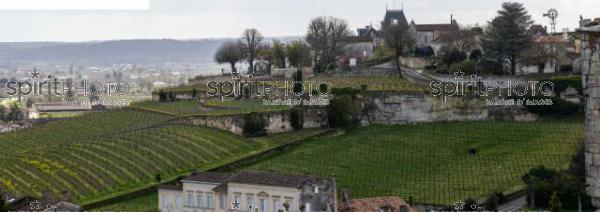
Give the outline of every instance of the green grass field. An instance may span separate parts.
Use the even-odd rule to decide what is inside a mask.
[[[397,195],[406,199],[412,196],[414,201],[426,203],[449,204],[468,197],[482,198],[494,190],[505,191],[522,184],[520,178],[526,171],[535,166],[542,165],[555,168],[565,167],[576,149],[583,141],[583,125],[581,120],[564,122],[467,122],[390,126],[375,126],[357,129],[339,137],[315,139],[303,142],[288,152],[267,159],[244,169],[249,170],[271,170],[295,174],[311,174],[328,177],[335,173],[339,178],[339,188],[346,187],[350,188],[352,198]],[[475,148],[478,152],[474,155],[468,154],[469,148]]]
[[[171,117],[153,113],[138,112],[134,110],[124,110],[88,114],[76,119],[53,122],[40,126],[5,134],[0,137],[0,150],[2,163],[0,165],[0,190],[16,194],[39,197],[46,191],[57,195],[66,190],[76,203],[85,203],[116,194],[155,184],[155,175],[160,173],[165,180],[171,179],[194,170],[203,170],[228,163],[243,157],[258,153],[283,143],[283,141],[271,139],[254,141],[220,130],[194,126],[174,126],[161,123]],[[302,138],[305,134],[299,134],[295,137]]]

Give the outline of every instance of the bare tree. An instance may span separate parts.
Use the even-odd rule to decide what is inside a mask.
[[[328,70],[333,66],[334,66],[337,58],[343,51],[345,44],[342,40],[351,34],[347,22],[343,19],[332,17],[318,17],[310,21],[306,38],[307,43],[310,45],[314,52],[314,56],[313,58],[316,72],[320,72]]]
[[[452,30],[447,33],[440,36],[440,40],[449,44],[449,46],[467,54],[473,50],[480,48],[480,42],[478,37],[482,34],[476,30],[480,28],[467,27],[460,29],[457,25],[452,28]]]
[[[395,54],[396,70],[401,77],[401,71],[399,57],[401,56],[405,49],[412,48],[416,42],[414,36],[408,28],[401,25],[392,23],[392,24],[385,26],[384,24],[385,41],[388,46],[394,50]]]
[[[238,42],[234,42],[230,41],[222,44],[215,54],[215,61],[220,64],[227,63],[229,63],[231,66],[232,73],[237,73],[237,70],[235,66],[237,62],[239,62],[242,58],[242,53],[239,45]]]
[[[273,64],[273,63],[276,59],[275,54],[275,49],[269,44],[264,44],[260,46],[259,57],[267,62],[267,71],[270,76]]]
[[[543,73],[547,61],[553,58],[553,55],[549,53],[543,45],[539,43],[532,43],[527,49],[523,50],[520,54],[520,61],[523,65],[530,66],[537,66],[538,68],[538,73]]]
[[[254,61],[257,57],[260,51],[262,42],[264,38],[260,32],[256,29],[246,29],[243,33],[241,38],[240,45],[244,57],[247,61],[249,65],[249,73],[254,75]]]

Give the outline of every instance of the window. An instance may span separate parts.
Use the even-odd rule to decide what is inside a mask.
[[[260,201],[259,210],[261,212],[266,212],[267,210],[267,204],[266,199],[262,199],[261,197]]]
[[[163,194],[162,197],[162,204],[163,208],[166,208],[164,209],[168,208],[168,196],[167,194]]]
[[[255,208],[254,200],[253,196],[248,195],[247,198],[247,207],[249,210]]]
[[[226,202],[225,198],[225,194],[221,194],[219,197],[219,201],[220,207],[221,209],[225,209],[225,200]]]
[[[305,211],[311,211],[311,207],[310,203],[306,203],[305,206]]]
[[[188,192],[187,197],[187,205],[185,206],[191,207],[189,206],[193,206],[193,192]]]
[[[176,208],[181,208],[181,203],[182,205],[181,198],[178,194],[177,196],[176,194],[175,199]]]
[[[212,195],[208,195],[207,198],[207,207],[210,208],[214,208],[214,199]]]
[[[197,197],[197,207],[203,207],[203,199],[202,194],[198,194]]]
[[[241,197],[240,195],[236,195],[235,197],[234,195],[234,202],[240,205],[237,206],[241,207],[238,209],[242,209],[241,203],[242,203]]]
[[[278,212],[281,209],[280,204],[281,203],[279,199],[274,199],[273,202],[273,210],[274,212]]]
[[[291,211],[293,211],[295,208],[293,204],[293,199],[288,199],[284,202],[286,202],[288,206],[288,210]]]

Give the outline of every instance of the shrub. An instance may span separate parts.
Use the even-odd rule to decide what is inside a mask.
[[[451,48],[450,50],[447,50],[445,54],[442,58],[442,60],[445,64],[450,65],[457,63],[463,62],[467,57],[467,55],[463,52],[455,48]]]
[[[193,87],[192,92],[191,94],[193,98],[196,98],[198,95],[198,89],[194,88]]]
[[[475,49],[471,51],[469,57],[470,60],[475,61],[481,59],[483,55],[482,51],[479,49]]]
[[[528,185],[529,189],[526,189],[527,197],[527,201],[530,202],[530,198],[533,192],[535,199],[535,207],[547,208],[550,207],[554,204],[555,208],[576,209],[579,207],[578,202],[579,197],[581,200],[581,205],[584,210],[593,209],[590,198],[584,191],[586,185],[584,172],[585,162],[583,158],[584,153],[582,147],[573,158],[571,162],[569,170],[563,171],[557,171],[548,169],[542,166],[535,167],[522,177],[523,181]],[[577,167],[577,171],[572,170]]]
[[[555,94],[565,91],[568,87],[572,87],[576,89],[582,94],[582,81],[581,76],[571,76],[567,77],[557,77],[550,80],[548,80],[554,84],[554,88]]]
[[[295,109],[291,111],[290,118],[291,125],[294,129],[299,130],[303,129],[303,123],[302,114],[302,110],[298,109]]]
[[[557,192],[555,191],[550,198],[550,200],[548,204],[551,212],[557,212],[561,210],[562,208],[562,204],[558,196],[557,197]]]
[[[551,98],[553,105],[525,105],[526,111],[545,117],[564,117],[573,115],[582,114],[583,112],[583,106],[578,104],[574,103],[555,97]],[[548,99],[547,97],[541,97],[528,97],[527,99],[533,100],[537,100]]]
[[[164,102],[168,101],[168,95],[164,90],[160,90],[159,93],[159,101]]]
[[[455,63],[450,66],[450,74],[454,73],[455,72],[463,72],[467,74],[475,74],[476,72],[476,66],[475,62],[466,60],[460,63]]]
[[[328,119],[330,127],[339,128],[351,128],[357,126],[359,122],[358,117],[358,108],[353,99],[351,95],[340,95],[331,100],[330,104],[328,108]]]
[[[155,179],[157,183],[161,183],[162,179],[161,175],[159,174],[161,173],[157,173],[155,176]]]
[[[261,114],[255,113],[249,113],[244,116],[244,135],[248,137],[255,137],[262,136],[266,135],[266,131],[265,129],[266,125],[266,121],[264,119]]]
[[[499,205],[500,199],[497,194],[497,193],[493,192],[495,193],[491,193],[487,198],[485,202],[485,206],[486,210],[494,211],[497,210]]]
[[[169,91],[168,96],[169,101],[173,101],[171,102],[177,101],[177,98],[175,93],[174,92],[170,92]]]
[[[342,88],[333,88],[331,92],[333,95],[340,96],[344,95],[353,96],[351,97],[355,96],[361,92],[359,89],[352,88],[346,87]]]

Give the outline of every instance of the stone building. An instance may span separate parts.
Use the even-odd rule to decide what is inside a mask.
[[[452,31],[459,30],[459,26],[456,20],[450,15],[450,22],[446,23],[428,24],[416,24],[414,20],[408,22],[404,10],[387,10],[381,23],[382,29],[377,31],[372,25],[357,29],[358,35],[360,37],[371,38],[374,47],[378,47],[384,44],[384,37],[383,26],[398,25],[411,31],[415,38],[417,47],[422,47],[442,45],[442,43],[439,38]]]
[[[206,172],[193,174],[181,180],[179,184],[170,186],[161,186],[158,193],[159,211],[189,212],[236,211],[268,212],[291,211],[295,212],[302,211],[334,211],[336,207],[335,195],[335,179],[330,181],[316,177],[306,176],[285,175],[271,172],[258,172],[254,171],[235,174]]]
[[[593,22],[589,21],[582,22],[582,26],[577,30],[583,35],[582,52],[582,72],[584,92],[586,102],[585,115],[586,113],[585,124],[585,153],[586,173],[587,193],[592,197],[592,203],[596,208],[600,208],[600,18]]]

